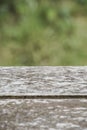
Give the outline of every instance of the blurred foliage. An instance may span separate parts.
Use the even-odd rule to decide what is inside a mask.
[[[87,0],[0,0],[0,65],[20,65],[18,66],[25,65],[86,65],[87,63],[86,56],[87,58],[87,49],[86,51],[87,43]]]

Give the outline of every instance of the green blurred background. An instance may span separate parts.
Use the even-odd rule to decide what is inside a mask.
[[[30,66],[35,65],[33,66],[39,65],[37,66],[44,65],[87,65],[87,0],[0,0],[0,65],[3,66]]]

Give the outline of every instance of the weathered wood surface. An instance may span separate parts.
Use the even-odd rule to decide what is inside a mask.
[[[37,99],[39,100],[33,99],[27,99],[23,100],[23,99],[21,100],[4,100],[0,101],[0,130],[87,130],[87,100],[83,99],[78,99],[74,100],[70,99],[62,100],[64,99],[58,100],[60,99],[55,100],[45,99]]]
[[[87,67],[0,67],[0,130],[87,130]],[[24,98],[29,98],[27,99],[22,99]]]
[[[87,95],[87,67],[0,67],[0,95],[55,95]]]

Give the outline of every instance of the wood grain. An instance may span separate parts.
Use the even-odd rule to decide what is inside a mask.
[[[50,67],[44,66],[46,67],[0,67],[0,95],[37,95],[57,95],[87,95],[87,67]]]
[[[69,67],[71,66],[63,67],[48,67],[46,66],[42,67],[38,66],[40,67],[0,67],[0,130],[87,130],[87,68],[86,66],[82,67]]]
[[[51,99],[30,99],[11,100],[13,99],[9,100],[8,99],[6,100],[1,100],[0,103],[0,130],[87,130],[87,100],[82,99],[78,100],[80,99],[73,100],[75,99],[60,99],[62,100],[56,99],[57,100]]]

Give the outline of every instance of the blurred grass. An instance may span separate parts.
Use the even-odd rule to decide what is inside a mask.
[[[7,66],[12,65],[16,66],[17,65],[21,66],[22,65],[54,65],[86,65],[87,63],[87,59],[86,61],[87,55],[87,0],[28,0],[22,0],[16,1],[18,0],[13,1],[9,0],[4,0],[0,2],[0,65],[4,66],[7,65]],[[13,6],[14,10],[11,7]]]

